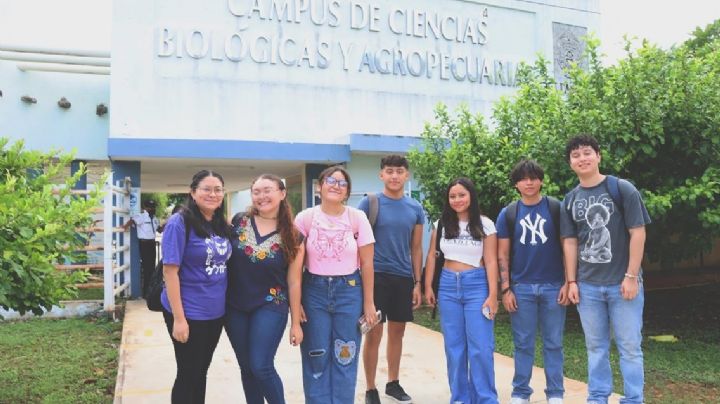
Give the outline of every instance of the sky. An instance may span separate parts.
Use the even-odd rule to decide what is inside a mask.
[[[622,34],[646,38],[664,48],[684,41],[697,26],[705,26],[720,17],[720,0],[683,0],[675,2],[667,2],[655,0],[599,0],[601,14],[600,37],[602,44],[602,50],[607,56],[605,62],[611,63],[624,56]],[[22,44],[31,41],[52,48],[67,48],[69,42],[71,48],[108,50],[110,46],[110,25],[106,22],[111,20],[112,0],[0,0],[0,13],[13,2],[22,1],[33,9],[44,11],[33,15],[32,21],[22,21],[17,27],[0,27],[0,43]],[[80,24],[67,23],[73,16],[80,16]]]
[[[653,0],[599,0],[601,16],[601,32],[600,36],[603,52],[607,55],[605,62],[611,64],[624,56],[624,47],[623,34],[647,39],[663,48],[667,48],[675,44],[681,43],[690,37],[690,33],[698,26],[704,27],[720,17],[720,0],[684,0],[673,2],[668,2]]]

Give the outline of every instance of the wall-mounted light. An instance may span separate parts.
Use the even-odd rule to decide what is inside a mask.
[[[25,95],[21,97],[21,101],[22,101],[29,104],[36,104],[37,102],[36,98],[26,95]]]
[[[59,107],[64,109],[68,109],[71,107],[71,103],[64,97],[62,97],[57,103]]]
[[[100,104],[98,104],[96,108],[96,113],[98,116],[102,116],[106,114],[108,112],[108,108],[102,103]]]

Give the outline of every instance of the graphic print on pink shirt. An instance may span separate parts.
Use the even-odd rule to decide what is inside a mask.
[[[346,249],[348,242],[346,236],[346,229],[334,230],[329,230],[323,229],[318,226],[314,226],[313,230],[318,233],[312,244],[318,254],[318,260],[331,259],[338,261],[342,261],[342,254]]]
[[[362,211],[349,207],[339,216],[330,216],[322,212],[319,207],[302,210],[295,219],[296,228],[306,237],[306,249],[305,264],[307,269],[314,274],[328,276],[348,275],[358,269],[360,265],[358,248],[374,242],[372,230],[366,216]]]

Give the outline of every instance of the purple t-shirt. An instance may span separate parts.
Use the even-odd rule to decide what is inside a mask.
[[[208,320],[220,318],[224,315],[227,280],[226,262],[231,254],[230,241],[226,238],[214,235],[207,238],[200,238],[191,227],[187,244],[184,220],[181,214],[174,214],[168,221],[164,229],[162,242],[163,264],[168,265],[179,265],[179,275],[181,299],[186,318],[193,320]],[[162,305],[167,311],[172,312],[165,288],[161,296]]]

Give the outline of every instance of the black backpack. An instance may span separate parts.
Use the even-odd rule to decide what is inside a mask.
[[[368,219],[371,226],[374,232],[375,224],[376,224],[379,210],[379,203],[378,194],[374,193],[367,194],[368,202]]]
[[[147,307],[149,310],[157,312],[162,312],[164,309],[161,302],[161,294],[164,287],[163,262],[161,257],[160,258],[151,276],[149,284],[146,289],[146,294],[145,298]],[[189,239],[190,227],[186,225],[185,228],[185,238],[186,246]]]

